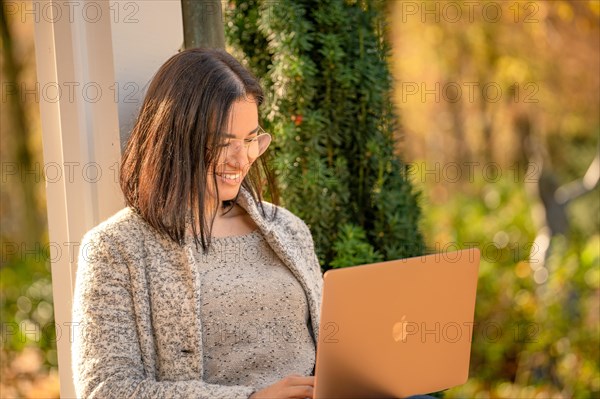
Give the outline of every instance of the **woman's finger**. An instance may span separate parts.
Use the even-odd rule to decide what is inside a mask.
[[[298,386],[296,385],[314,386],[314,376],[306,376],[294,375],[290,375],[289,377],[288,375],[288,380],[291,385],[293,385]]]
[[[289,389],[289,397],[292,398],[296,398],[303,399],[308,398],[312,399],[313,397],[314,388],[311,386],[295,386],[290,388]]]

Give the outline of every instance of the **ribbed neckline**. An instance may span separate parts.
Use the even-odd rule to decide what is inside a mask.
[[[211,237],[211,240],[215,242],[224,242],[229,243],[243,241],[247,241],[247,240],[260,237],[261,234],[259,229],[258,228],[248,233],[241,235],[222,237]]]

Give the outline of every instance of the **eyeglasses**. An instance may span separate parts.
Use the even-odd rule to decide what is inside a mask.
[[[260,133],[255,137],[247,139],[233,139],[229,138],[225,140],[223,144],[220,144],[215,147],[218,152],[224,151],[224,155],[236,155],[244,147],[249,158],[257,158],[265,152],[269,145],[272,139],[271,135],[269,133],[265,132],[263,128],[259,126],[258,128]]]

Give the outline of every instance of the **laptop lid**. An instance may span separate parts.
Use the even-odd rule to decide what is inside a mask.
[[[438,391],[465,383],[468,378],[468,374],[480,253],[477,248],[329,270],[325,271],[315,374],[315,398],[362,398],[401,397]]]

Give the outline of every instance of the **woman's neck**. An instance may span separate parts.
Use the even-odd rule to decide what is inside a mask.
[[[232,210],[229,206],[225,208],[221,207],[218,210],[215,217],[215,221],[223,221],[230,220],[244,214],[245,210],[237,204],[234,204]]]
[[[239,204],[235,204],[231,210],[229,206],[223,208],[221,205],[216,211],[216,215],[215,212],[214,205],[207,206],[208,211],[207,214],[207,223],[209,224],[213,223],[213,227],[219,228],[231,224],[235,224],[240,221],[240,217],[242,217],[248,213]],[[197,231],[199,231],[199,220],[195,220]],[[212,222],[212,217],[214,213],[214,222]],[[191,232],[191,226],[190,229]]]

